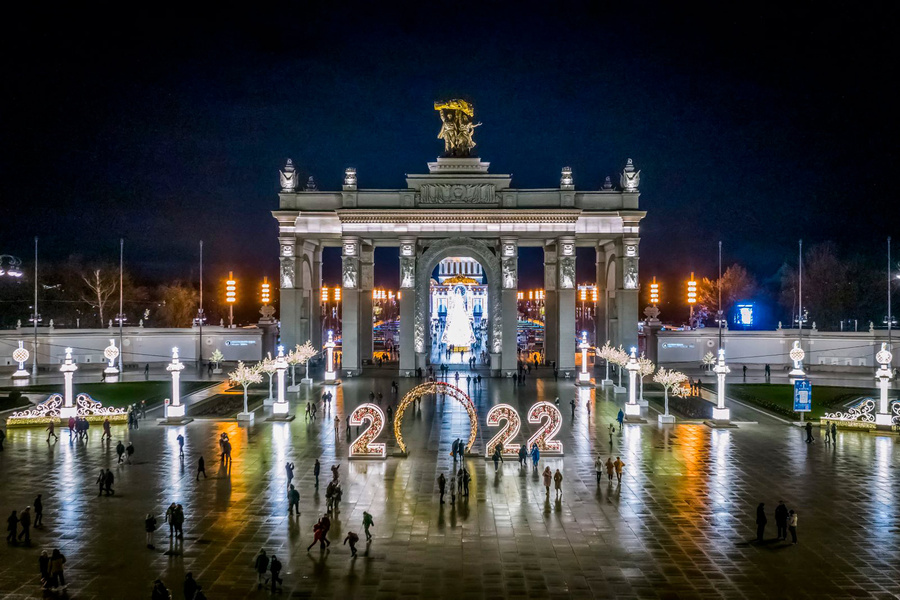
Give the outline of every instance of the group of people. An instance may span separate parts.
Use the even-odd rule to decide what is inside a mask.
[[[230,465],[232,460],[232,446],[228,435],[226,432],[222,432],[219,437],[218,441],[220,448],[220,462],[224,465]],[[206,476],[204,468],[204,477]]]
[[[146,401],[142,400],[139,404],[133,404],[128,407],[127,415],[128,414],[127,420],[129,429],[139,429],[139,421],[146,417]]]
[[[792,540],[792,544],[798,544],[797,534],[798,514],[793,509],[789,510],[781,499],[775,510],[775,518],[777,530],[777,541],[786,541],[789,532]],[[757,529],[757,542],[763,542],[765,528],[767,524],[767,518],[765,512],[765,503],[758,503],[756,519]]]
[[[41,497],[39,494],[35,501],[35,514],[34,521],[32,521],[31,506],[26,506],[19,515],[15,509],[7,519],[8,527],[7,544],[16,545],[21,542],[29,546],[31,541],[30,534],[32,525],[40,528],[42,519],[42,510]]]
[[[595,461],[596,483],[601,484],[604,468],[607,475],[608,480],[611,484],[614,473],[620,485],[624,469],[626,465],[618,455],[614,462],[611,456],[604,462],[599,454]]]
[[[185,574],[185,579],[182,588],[185,600],[206,600],[206,596],[202,589],[202,587],[193,577],[192,571]],[[172,597],[169,591],[160,579],[156,579],[153,583],[153,587],[151,593],[151,600],[171,600]]]

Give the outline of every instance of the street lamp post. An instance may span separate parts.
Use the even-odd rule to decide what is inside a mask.
[[[326,361],[324,378],[326,382],[332,382],[336,381],[336,375],[334,359],[334,350],[336,345],[333,339],[333,330],[328,330],[328,338],[325,345],[326,353]]]
[[[632,347],[628,362],[626,363],[625,368],[628,372],[629,381],[628,398],[628,402],[625,407],[625,413],[630,421],[640,420],[640,406],[637,402],[636,395],[636,383],[637,373],[641,369],[636,357],[636,348]]]
[[[104,357],[108,360],[108,365],[104,371],[104,374],[110,376],[115,376],[119,374],[120,370],[116,365],[116,360],[120,355],[120,351],[115,344],[115,338],[110,338],[110,344],[104,351]]]
[[[73,360],[72,353],[72,348],[65,348],[66,353],[64,362],[60,369],[64,376],[64,406],[60,408],[60,418],[66,420],[77,415],[77,408],[74,404],[73,399],[73,377],[74,373],[78,368]]]
[[[40,316],[38,312],[38,238],[36,235],[34,239],[35,247],[34,282],[34,296],[33,315],[34,333],[33,352],[34,352],[32,368],[32,376],[36,378],[38,373],[38,333],[37,329]]]
[[[29,357],[29,352],[24,346],[24,341],[18,341],[18,348],[13,351],[12,357],[14,361],[18,363],[18,370],[13,373],[12,378],[14,379],[26,379],[29,377],[29,373],[25,368],[25,364]]]
[[[582,331],[582,339],[578,347],[581,351],[581,368],[575,385],[584,386],[592,386],[590,374],[588,371],[588,352],[590,348],[590,345],[587,340],[587,331]]]
[[[893,418],[890,410],[888,394],[888,389],[893,378],[893,372],[891,367],[893,355],[888,348],[887,343],[882,343],[881,349],[876,355],[876,359],[880,366],[875,375],[879,382],[880,394],[880,398],[878,411],[875,416],[876,427],[881,428],[891,428]]]
[[[274,421],[289,421],[294,419],[294,416],[289,414],[289,405],[285,397],[285,378],[287,367],[287,362],[284,353],[284,347],[280,344],[277,349],[277,355],[275,360],[275,364],[277,380],[277,400],[272,406],[272,417],[267,420]]]
[[[730,369],[725,363],[725,353],[724,348],[720,348],[718,352],[718,360],[714,371],[717,376],[717,406],[713,408],[712,415],[714,421],[730,421],[730,409],[725,407],[725,376],[730,373]]]

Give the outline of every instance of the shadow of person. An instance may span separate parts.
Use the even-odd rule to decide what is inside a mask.
[[[443,530],[445,527],[445,516],[444,512],[445,504],[439,504],[439,509],[437,526],[438,530]]]
[[[549,496],[548,494],[546,497],[545,495],[544,508],[544,513],[549,515],[551,511],[551,508]]]

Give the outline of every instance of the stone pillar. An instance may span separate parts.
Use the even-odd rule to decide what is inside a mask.
[[[558,239],[557,246],[558,275],[557,290],[557,311],[558,343],[557,364],[562,377],[567,371],[570,377],[575,377],[576,323],[575,305],[577,289],[575,263],[575,237],[564,237]]]
[[[344,237],[342,241],[342,300],[341,373],[357,374],[361,373],[361,362],[359,336],[360,326],[359,320],[360,316],[360,244],[357,237]]]
[[[555,243],[544,247],[544,288],[545,292],[544,303],[544,318],[545,330],[544,349],[545,361],[548,365],[552,363],[557,363],[559,327],[557,309],[558,305],[557,294],[557,251]]]
[[[597,299],[594,306],[595,322],[595,332],[594,343],[598,348],[603,346],[605,342],[609,340],[609,334],[607,330],[606,315],[606,296],[607,292],[606,267],[607,255],[603,245],[598,244],[596,248],[595,277],[595,283],[597,290]]]
[[[369,245],[360,245],[360,252],[359,325],[359,352],[361,364],[371,364],[374,350],[373,317],[374,262],[374,247]]]
[[[517,293],[518,289],[517,266],[517,238],[501,238],[501,291],[502,335],[501,358],[500,365],[492,365],[492,370],[500,368],[504,377],[507,373],[516,373],[518,356],[517,349]]]
[[[414,376],[416,367],[415,329],[416,281],[417,246],[415,238],[401,238],[400,243],[400,296],[399,304],[400,314],[399,333],[400,339],[399,376]]]
[[[621,246],[617,248],[618,266],[616,275],[617,281],[616,299],[615,303],[616,311],[616,328],[614,341],[627,349],[638,346],[637,334],[639,291],[639,237],[627,237],[622,239]]]
[[[322,276],[322,260],[323,248],[321,244],[311,251],[312,257],[312,272],[310,309],[311,308],[310,339],[314,347],[318,349],[323,347],[324,340],[322,328],[322,313],[321,298]],[[293,348],[293,346],[288,346],[288,348]]]
[[[306,338],[300,341],[301,334],[299,330],[301,303],[301,295],[298,289],[296,262],[296,239],[292,237],[279,237],[280,249],[279,308],[281,327],[281,336],[282,344],[289,348],[294,348],[296,344],[304,342]]]

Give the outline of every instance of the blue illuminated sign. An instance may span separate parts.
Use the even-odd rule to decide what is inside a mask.
[[[794,412],[811,412],[811,381],[806,379],[803,379],[794,381]]]

